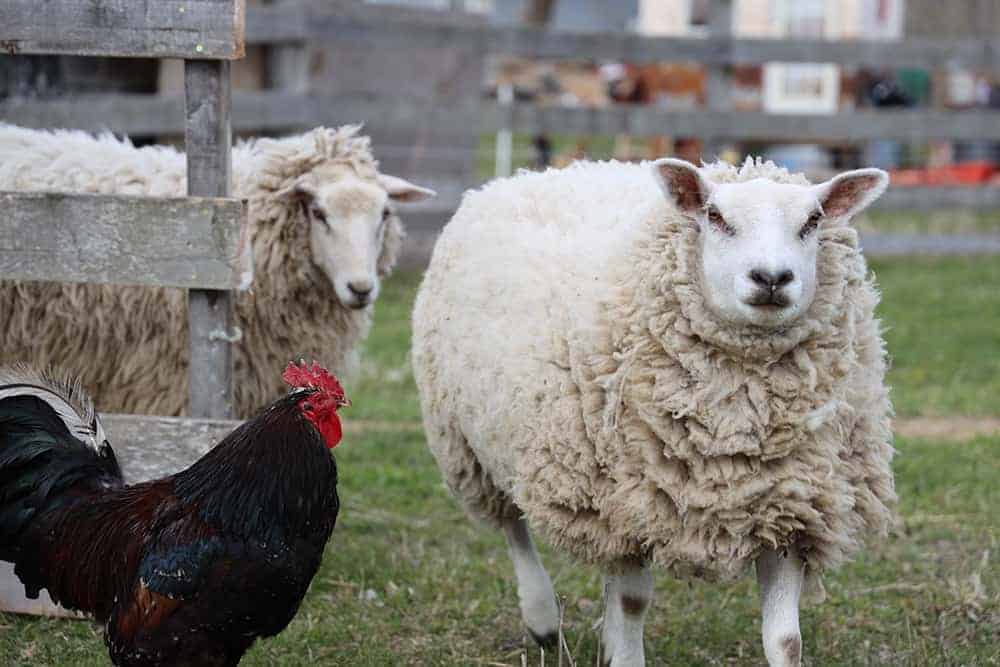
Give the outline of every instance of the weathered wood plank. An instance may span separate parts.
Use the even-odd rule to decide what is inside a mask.
[[[43,0],[5,0],[0,5],[0,50],[13,54],[56,54],[125,57],[236,59],[244,57],[245,0]]]
[[[997,210],[1000,217],[1000,187],[988,185],[947,185],[901,186],[892,185],[873,205],[873,209],[883,211],[922,211],[934,209],[963,209],[984,211]],[[425,183],[438,193],[433,199],[407,206],[405,216],[408,232],[421,229],[420,224],[429,220],[448,220],[457,209],[464,193],[470,186],[466,181],[454,178],[438,178]],[[424,231],[439,229],[440,225],[429,227],[423,226]],[[481,185],[478,181],[473,183],[472,188]]]
[[[186,136],[188,195],[227,196],[231,188],[230,65],[228,61],[190,60],[185,62]],[[239,335],[233,328],[233,318],[230,294],[224,291],[191,290],[188,298],[190,327],[189,414],[195,417],[227,418],[232,415],[233,393],[232,381],[233,359],[230,341]]]
[[[911,256],[918,255],[941,256],[967,256],[988,254],[993,255],[1000,254],[1000,235],[984,235],[980,234],[958,235],[907,234],[866,232],[861,235],[861,244],[866,256],[871,257]]]
[[[227,289],[239,286],[246,268],[241,242],[246,211],[246,202],[209,198],[151,198],[124,196],[22,192],[0,192],[0,208],[4,213],[0,228],[0,275],[3,279],[151,285]]]
[[[834,115],[802,115],[702,110],[671,111],[650,107],[621,106],[590,108],[515,104],[511,109],[513,130],[526,133],[555,132],[566,134],[631,134],[635,136],[663,135],[787,141],[859,141],[883,138],[917,142],[934,139],[1000,141],[1000,112],[993,110],[939,111],[922,109],[912,110],[845,111]],[[232,126],[240,131],[286,131],[298,128],[364,121],[372,126],[406,129],[436,124],[467,132],[492,132],[504,126],[504,110],[494,103],[437,107],[394,98],[367,98],[265,91],[236,93],[233,97]],[[28,127],[72,127],[91,130],[107,129],[128,134],[168,134],[182,131],[181,118],[172,113],[180,108],[180,100],[171,97],[111,94],[52,101],[12,100],[0,101],[0,118],[7,122]]]
[[[731,82],[727,72],[728,65],[724,63],[712,63],[707,66],[706,87],[706,104],[709,109],[718,112],[723,112],[731,110]],[[730,38],[732,34],[732,0],[710,0],[709,9],[709,30],[711,36],[721,38]],[[720,154],[726,137],[716,136],[705,139],[702,153],[708,160]]]
[[[100,416],[108,437],[120,463],[127,482],[134,483],[160,478],[180,471],[190,466],[238,426],[241,421],[113,414]]]
[[[109,414],[100,416],[109,440],[121,465],[127,483],[136,483],[170,475],[189,467],[241,424],[240,420],[182,418],[139,415]],[[375,423],[344,419],[344,431],[350,436],[368,430],[420,430],[420,426],[412,423]]]
[[[305,93],[309,87],[309,75],[308,52],[306,44],[301,42],[275,43],[269,46],[266,53],[267,69],[266,78],[268,87],[279,90],[295,93]],[[294,0],[266,0],[269,8],[275,10],[273,18],[279,19],[284,15],[301,15]]]
[[[857,141],[881,138],[920,142],[930,139],[974,140],[995,140],[1000,138],[1000,112],[974,110],[955,112],[923,110],[871,111],[847,111],[833,115],[801,115],[703,110],[693,111],[669,111],[648,107],[614,107],[600,110],[592,109],[515,105],[514,110],[514,129],[525,133],[556,132],[571,134],[630,134],[636,136],[668,134],[673,136],[788,141]],[[484,126],[493,126],[498,112],[486,109],[482,121]]]
[[[850,40],[846,41],[795,40],[671,37],[645,37],[630,33],[578,33],[523,27],[493,26],[471,21],[456,23],[455,15],[436,11],[401,11],[395,6],[360,6],[356,4],[307,2],[281,9],[252,7],[248,11],[247,38],[250,43],[270,43],[295,41],[352,42],[371,49],[382,45],[424,47],[445,44],[457,47],[477,48],[491,53],[543,58],[610,60],[639,63],[646,62],[686,61],[707,64],[757,64],[769,62],[828,62],[846,65],[937,68],[946,65],[994,68],[1000,66],[1000,39],[944,39],[910,38],[899,41]]]

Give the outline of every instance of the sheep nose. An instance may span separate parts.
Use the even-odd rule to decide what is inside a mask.
[[[773,291],[786,285],[794,279],[794,275],[792,271],[786,269],[779,272],[773,272],[762,269],[752,269],[749,274],[750,280],[757,285]]]
[[[353,281],[348,283],[348,288],[354,296],[360,300],[366,299],[372,293],[372,286],[370,282],[366,281]]]

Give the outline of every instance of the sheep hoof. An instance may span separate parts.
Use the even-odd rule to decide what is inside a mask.
[[[780,642],[782,651],[786,660],[785,664],[791,667],[798,667],[801,663],[801,638],[797,635],[783,638]]]
[[[772,667],[800,667],[802,650],[801,637],[797,635],[787,635],[777,640],[770,651],[766,651],[769,665]]]
[[[528,632],[536,644],[547,651],[553,651],[558,648],[559,638],[558,630],[542,634],[537,633],[530,628],[527,628]]]

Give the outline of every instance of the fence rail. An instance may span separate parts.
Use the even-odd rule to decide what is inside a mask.
[[[668,135],[747,140],[794,138],[818,143],[893,138],[905,141],[922,141],[929,138],[1000,141],[1000,114],[987,111],[944,112],[938,111],[858,111],[831,116],[785,115],[707,111],[669,111],[640,107],[590,109],[520,105],[505,107],[492,103],[466,107],[440,107],[402,102],[387,103],[379,100],[265,91],[232,94],[232,128],[241,131],[290,131],[298,128],[365,121],[369,126],[386,130],[443,125],[472,133],[491,132],[506,126],[523,133],[555,132],[565,134],[628,134],[636,136]],[[47,101],[31,100],[10,100],[0,103],[0,119],[27,127],[72,127],[94,131],[107,130],[134,135],[181,134],[184,130],[183,97],[108,94]],[[891,189],[879,205],[887,210],[955,207],[1000,208],[1000,188],[973,186],[921,186]],[[431,203],[452,204],[442,197]]]
[[[703,64],[760,64],[768,62],[828,62],[846,65],[937,68],[948,65],[994,68],[1000,67],[1000,39],[943,39],[909,38],[899,41],[849,40],[842,41],[789,39],[737,39],[726,36],[705,38],[644,36],[634,33],[607,32],[593,33],[557,31],[526,27],[488,25],[478,17],[441,11],[406,10],[393,6],[373,6],[347,2],[322,3],[307,2],[248,8],[246,36],[248,43],[262,44],[315,41],[321,43],[354,43],[366,49],[384,45],[414,47],[438,47],[442,45],[492,53],[538,58],[612,60],[637,63],[675,61],[688,61]]]
[[[472,136],[508,129],[523,133],[697,137],[707,141],[749,141],[857,143],[883,138],[918,143],[929,139],[1000,142],[1000,112],[982,109],[955,111],[932,109],[851,110],[833,115],[777,114],[719,109],[670,110],[652,106],[620,105],[598,108],[548,106],[520,103],[505,105],[479,98],[457,105],[379,95],[364,97],[285,89],[232,94],[231,128],[244,132],[286,132],[314,126],[364,121],[373,130],[395,132],[440,127]],[[727,36],[703,38],[646,37],[627,33],[575,33],[488,24],[482,17],[459,13],[374,5],[342,0],[325,1],[307,0],[246,9],[246,42],[299,51],[329,44],[353,44],[364,50],[390,44],[394,50],[446,45],[481,53],[507,53],[534,57],[577,58],[639,62],[692,61],[708,65],[716,77],[726,64],[775,62],[833,62],[841,65],[912,66],[934,69],[952,65],[996,69],[1000,66],[1000,39],[907,39],[892,42],[735,39]],[[30,127],[72,127],[140,135],[178,135],[185,130],[182,97],[109,94],[50,100],[8,100],[0,102],[0,120]],[[891,190],[879,205],[889,210],[951,207],[1000,208],[999,188],[923,186]],[[458,198],[440,197],[433,205],[448,210]],[[58,0],[69,5],[77,0]]]
[[[233,59],[244,57],[244,0],[43,0],[5,0],[0,5],[0,51],[12,54],[53,54],[126,57]]]
[[[313,94],[297,94],[280,91],[244,92],[232,94],[232,126],[239,131],[283,131],[301,127],[362,121],[378,128],[399,129],[439,125],[471,133],[492,132],[505,127],[524,133],[665,135],[750,140],[845,142],[885,139],[916,141],[935,139],[978,141],[1000,141],[1000,113],[989,110],[942,111],[928,110],[846,111],[835,115],[781,114],[703,110],[669,110],[652,107],[619,105],[602,108],[547,106],[517,103],[508,107],[492,102],[447,107],[405,100]],[[183,130],[183,98],[175,96],[103,94],[51,100],[9,99],[0,103],[0,120],[27,127],[70,127],[95,131],[105,129],[131,134],[180,134]]]
[[[0,208],[4,211],[5,223],[0,226],[0,277],[12,280],[42,280],[70,282],[137,284],[191,288],[232,289],[238,287],[245,272],[252,268],[243,264],[242,220],[246,217],[246,202],[226,199],[204,198],[156,198],[101,195],[22,192],[0,194]]]

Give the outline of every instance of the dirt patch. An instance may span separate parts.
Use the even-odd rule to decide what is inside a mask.
[[[907,438],[918,438],[942,440],[952,442],[966,441],[977,437],[1000,436],[1000,418],[992,417],[909,417],[895,419],[893,424],[895,435]],[[422,432],[422,424],[418,421],[360,420],[345,420],[345,432],[356,433],[376,431],[399,432]]]
[[[942,440],[956,442],[969,440],[978,437],[1000,435],[1000,418],[990,417],[977,418],[973,417],[913,417],[895,419],[893,424],[896,435],[908,438],[921,438]]]

